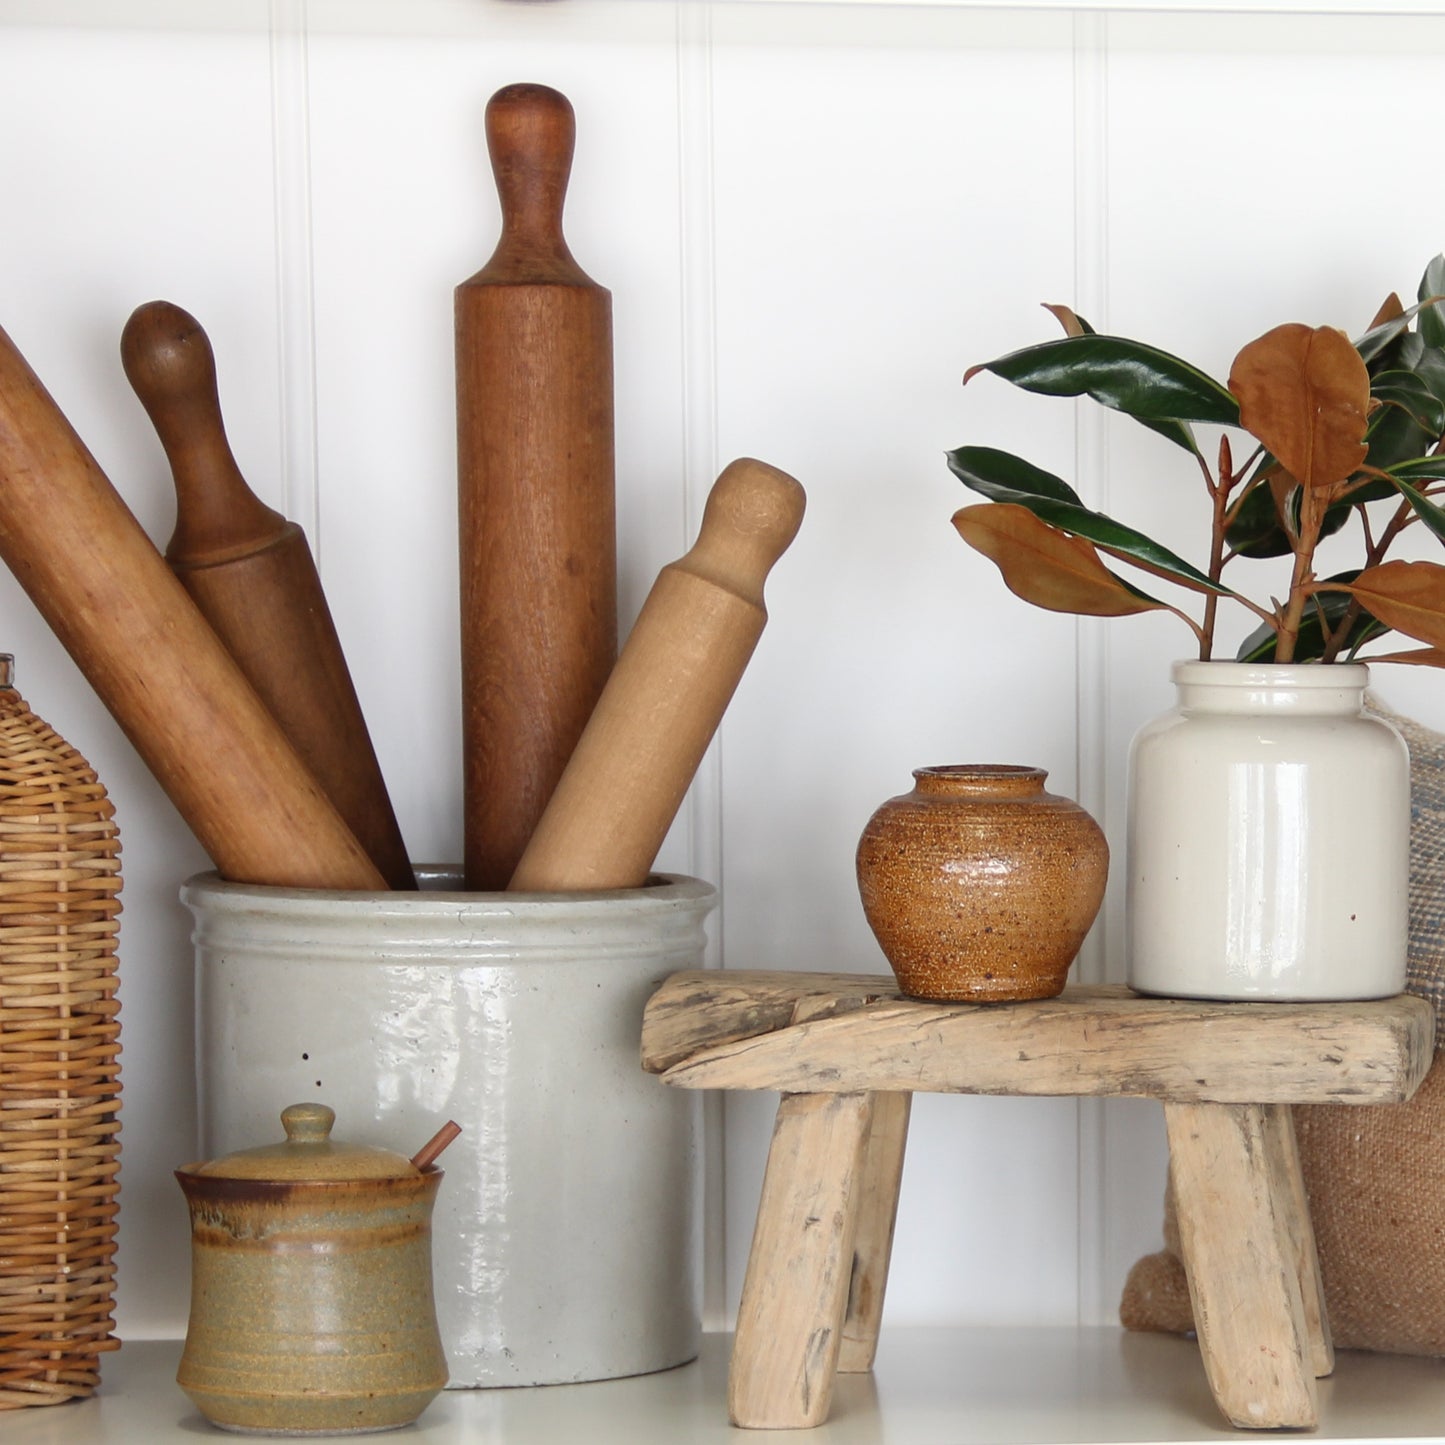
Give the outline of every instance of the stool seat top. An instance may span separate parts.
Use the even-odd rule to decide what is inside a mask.
[[[1352,1002],[1218,1002],[1146,997],[1119,985],[1078,985],[1050,1000],[981,1004],[925,1002],[904,998],[891,976],[776,971],[690,970],[671,975],[647,1003],[642,1030],[642,1067],[675,1087],[772,1090],[805,1093],[879,1091],[1074,1096],[1140,1096],[1170,1101],[1238,1104],[1399,1102],[1417,1091],[1434,1056],[1434,1014],[1429,1002],[1411,995]]]

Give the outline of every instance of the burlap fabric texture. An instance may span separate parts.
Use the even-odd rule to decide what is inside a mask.
[[[1296,1108],[1296,1130],[1320,1257],[1328,1313],[1335,1343],[1341,1347],[1424,1355],[1445,1355],[1445,1052],[1445,1019],[1440,1016],[1445,1000],[1445,736],[1375,707],[1401,730],[1411,753],[1412,799],[1408,991],[1429,999],[1437,1010],[1437,1051],[1434,1064],[1417,1096],[1403,1105],[1354,1107],[1334,1105]],[[1165,1250],[1138,1260],[1127,1278],[1120,1307],[1121,1323],[1128,1329],[1183,1333],[1194,1329],[1171,1200],[1165,1199]]]

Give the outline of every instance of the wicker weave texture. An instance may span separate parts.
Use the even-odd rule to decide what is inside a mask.
[[[99,1380],[99,1353],[119,1346],[112,1334],[118,1180],[119,1033],[115,952],[121,881],[113,808],[87,761],[28,709],[0,670],[0,1409],[56,1403],[91,1393]]]

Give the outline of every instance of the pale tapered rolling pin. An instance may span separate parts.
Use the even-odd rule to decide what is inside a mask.
[[[711,491],[695,546],[659,574],[589,722],[508,886],[516,891],[574,891],[634,887],[643,884],[670,825],[765,626],[763,586],[766,575],[797,533],[806,503],[802,487],[790,475],[752,459],[740,459],[724,470]]]
[[[575,137],[573,109],[565,97],[544,85],[516,84],[497,91],[486,108],[486,132],[502,213],[501,239],[488,264],[455,292],[464,775],[464,851],[467,888],[487,890],[504,888],[606,682],[617,651],[611,297],[576,264],[562,234],[562,214]]]
[[[165,559],[392,888],[415,888],[415,879],[308,542],[300,526],[263,503],[248,486],[235,461],[224,430],[212,347],[201,325],[180,307],[158,300],[136,309],[123,331],[121,351],[125,372],[153,423],[171,465],[177,496],[177,519]]]
[[[0,330],[0,554],[226,878],[241,882],[352,890],[383,888],[385,882],[265,707],[11,340]]]

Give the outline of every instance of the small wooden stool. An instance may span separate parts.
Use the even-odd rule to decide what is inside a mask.
[[[1315,1377],[1331,1373],[1333,1356],[1290,1111],[1292,1103],[1380,1103],[1406,1100],[1417,1090],[1432,1059],[1434,1023],[1429,1003],[1409,995],[1355,1004],[1213,1003],[1140,997],[1119,986],[1072,988],[1056,999],[1012,1004],[937,1004],[904,999],[891,978],[836,974],[694,971],[669,977],[646,1007],[642,1066],[678,1087],[777,1090],[782,1092],[741,1300],[729,1378],[732,1423],[751,1428],[810,1428],[828,1417],[835,1372],[871,1369],[877,1340],[913,1092],[1154,1097],[1163,1103],[1183,1255],[1206,1373],[1222,1413],[1241,1427],[1310,1427],[1317,1423]]]

